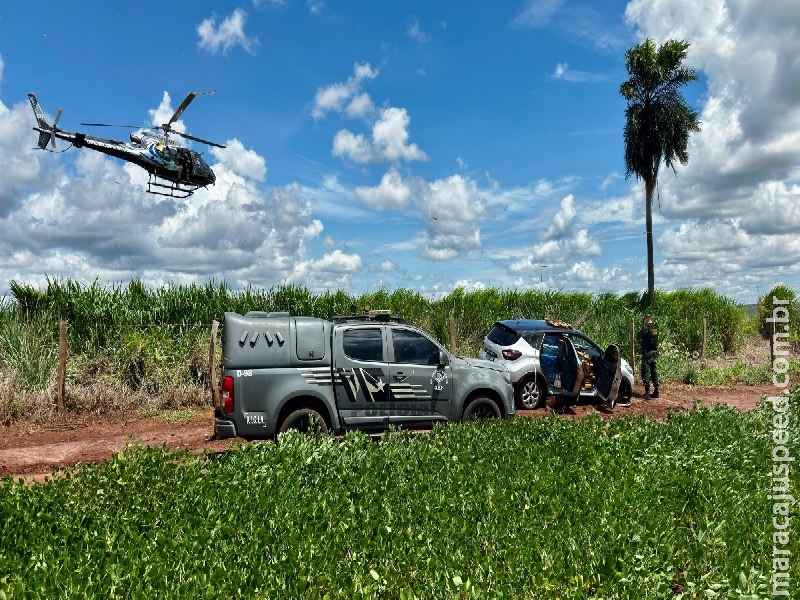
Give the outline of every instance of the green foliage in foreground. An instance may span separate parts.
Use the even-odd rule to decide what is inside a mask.
[[[565,420],[557,417],[474,423],[436,428],[431,434],[395,433],[377,444],[362,434],[348,434],[343,440],[287,434],[280,442],[241,446],[214,460],[135,446],[104,465],[79,467],[44,485],[27,486],[5,480],[0,494],[0,589],[8,597],[63,597],[454,598],[760,598],[771,594],[773,531],[771,505],[772,406],[763,402],[758,410],[742,414],[724,406],[673,415],[664,422],[635,418]],[[791,528],[792,585],[800,584],[800,535]],[[794,391],[789,419],[792,444],[799,438],[800,391]],[[800,490],[799,468],[791,464],[790,489]],[[791,518],[800,518],[796,504]]]

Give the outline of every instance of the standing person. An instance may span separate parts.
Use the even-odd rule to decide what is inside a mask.
[[[647,399],[659,397],[659,385],[656,365],[657,357],[658,335],[658,329],[651,315],[647,314],[643,318],[644,325],[640,330],[637,335],[641,350],[642,358],[641,372],[645,392],[643,398]],[[651,378],[654,386],[652,397],[650,393],[650,382]]]

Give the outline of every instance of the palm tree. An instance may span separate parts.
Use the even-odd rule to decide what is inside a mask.
[[[645,182],[647,251],[648,255],[648,291],[650,304],[654,304],[654,267],[652,217],[652,204],[654,191],[657,185],[660,165],[662,161],[675,172],[675,159],[685,165],[688,161],[687,145],[691,131],[700,131],[700,123],[697,112],[687,105],[680,91],[681,87],[697,79],[695,69],[682,66],[689,45],[686,41],[668,40],[657,49],[653,40],[647,39],[626,51],[626,63],[629,79],[620,85],[620,94],[627,100],[626,121],[624,132],[626,179],[632,175]]]

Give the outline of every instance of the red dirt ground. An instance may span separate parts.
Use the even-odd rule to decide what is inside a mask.
[[[197,410],[194,417],[189,423],[178,424],[156,417],[142,418],[128,414],[111,414],[100,417],[87,415],[70,415],[63,421],[53,421],[43,425],[21,422],[0,428],[0,478],[11,476],[24,477],[26,481],[42,481],[56,469],[80,463],[95,463],[107,460],[130,444],[140,441],[146,445],[165,445],[175,449],[187,449],[198,453],[204,450],[221,451],[232,441],[209,441],[213,431],[213,410]],[[523,417],[540,417],[555,411],[567,418],[579,418],[597,411],[604,419],[618,415],[645,414],[655,419],[662,419],[672,410],[691,410],[695,399],[709,405],[725,403],[741,410],[752,410],[763,395],[775,395],[778,390],[772,385],[753,386],[738,384],[721,387],[690,386],[676,382],[668,382],[662,385],[660,399],[643,400],[639,397],[641,390],[637,388],[630,407],[617,407],[612,411],[599,406],[581,405],[518,412]]]

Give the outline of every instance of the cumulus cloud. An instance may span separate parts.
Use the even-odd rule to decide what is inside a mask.
[[[396,168],[391,168],[382,178],[378,187],[357,187],[355,196],[375,210],[393,210],[414,209],[423,223],[423,234],[418,241],[409,240],[403,243],[384,247],[385,249],[408,250],[415,248],[423,258],[439,261],[452,259],[462,254],[481,247],[480,222],[485,210],[485,201],[482,197],[475,182],[471,178],[455,175],[430,182],[418,177],[404,178]]]
[[[226,141],[226,148],[221,148],[211,147],[211,152],[219,163],[224,165],[235,173],[245,177],[253,179],[257,181],[264,181],[267,172],[265,159],[253,150],[245,149],[242,143],[236,139]]]
[[[244,31],[247,15],[242,9],[237,8],[217,26],[217,16],[208,17],[197,26],[197,31],[199,38],[198,47],[214,55],[222,53],[227,54],[229,50],[239,46],[247,52],[252,54],[259,43],[257,38],[247,36]]]
[[[356,197],[370,207],[379,210],[403,209],[407,206],[412,196],[411,188],[409,184],[394,167],[382,176],[380,184],[374,187],[358,186],[355,191]]]
[[[313,118],[318,119],[323,117],[330,111],[342,112],[346,106],[353,107],[348,111],[359,115],[359,108],[362,112],[366,107],[371,107],[369,96],[361,92],[362,82],[374,79],[379,75],[378,69],[373,69],[369,62],[354,65],[354,74],[344,82],[331,84],[318,89],[315,96],[315,102],[311,114]]]
[[[754,200],[761,208],[771,207],[790,220],[777,227],[800,227],[800,216],[795,208],[800,200],[798,165],[800,161],[800,105],[797,93],[800,83],[800,40],[795,33],[800,19],[800,7],[791,3],[777,3],[766,8],[741,0],[715,0],[703,3],[688,3],[675,0],[633,0],[627,7],[626,18],[646,35],[660,42],[670,38],[685,39],[691,42],[687,62],[702,70],[707,78],[707,97],[701,111],[702,130],[690,138],[688,166],[680,168],[678,179],[668,172],[660,178],[661,207],[667,218],[704,218],[708,215],[735,217],[752,213]],[[763,219],[746,219],[741,225],[751,232],[773,233],[776,229]]]
[[[357,163],[367,163],[427,160],[427,155],[414,143],[408,143],[410,119],[406,110],[401,108],[389,107],[381,110],[379,119],[374,123],[370,140],[362,134],[355,134],[347,130],[340,130],[334,138],[332,155],[345,157]]]
[[[511,274],[524,274],[537,273],[543,264],[561,266],[568,264],[580,257],[599,255],[601,251],[600,245],[589,233],[588,228],[581,228],[576,221],[577,213],[574,203],[574,196],[570,194],[563,198],[559,206],[559,210],[551,217],[550,225],[541,237],[542,242],[534,246],[530,253],[516,260],[509,265],[508,269]]]
[[[411,121],[405,108],[390,107],[380,111],[380,116],[372,128],[372,134],[369,139],[362,134],[355,134],[345,129],[338,132],[334,138],[332,151],[333,155],[347,158],[357,163],[368,163],[427,160],[427,155],[415,144],[408,144],[408,127]]]
[[[157,108],[147,110],[150,117],[150,126],[159,127],[167,123],[174,113],[176,109],[172,107],[171,98],[168,92],[164,90],[161,102]],[[182,120],[179,119],[170,125],[173,130],[186,134],[186,127]],[[182,143],[182,138],[179,137],[173,141],[178,144]]]
[[[425,240],[419,250],[420,256],[432,260],[449,260],[469,251],[480,249],[481,243],[479,220],[484,211],[485,205],[479,194],[475,182],[459,175],[454,175],[447,178],[435,181],[429,184],[419,199],[421,216],[424,220]]]
[[[35,149],[37,133],[30,130],[35,123],[29,102],[25,101],[17,104],[10,109],[0,102],[0,162],[3,166],[3,173],[0,179],[0,219],[17,205],[18,196],[26,187],[35,185],[44,174],[40,161],[49,163],[53,162],[53,156]],[[46,115],[51,123],[53,117]]]

